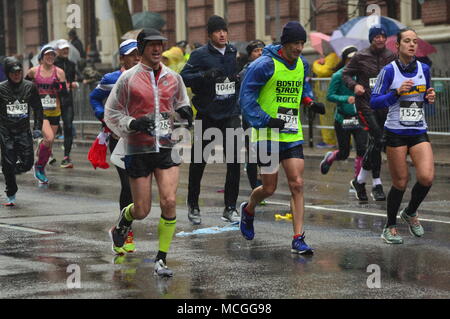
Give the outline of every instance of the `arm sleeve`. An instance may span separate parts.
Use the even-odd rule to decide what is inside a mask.
[[[195,90],[200,88],[203,82],[202,61],[201,56],[201,52],[197,51],[193,51],[191,55],[180,74],[184,82],[186,87],[190,87]]]
[[[104,76],[100,83],[90,94],[90,100],[91,106],[94,112],[97,119],[102,120],[104,117],[104,107],[103,103],[108,97],[111,91],[109,86],[108,85],[106,80]]]
[[[262,57],[258,59],[265,59],[255,61],[248,69],[241,87],[240,94],[240,104],[244,118],[253,128],[261,128],[266,127],[271,117],[265,112],[261,108],[257,101],[259,97],[260,90],[272,76],[274,71],[274,65],[271,58]]]
[[[42,130],[44,116],[43,111],[42,103],[37,89],[35,85],[33,83],[33,87],[31,92],[30,103],[33,110],[34,120],[34,130]]]
[[[372,109],[378,109],[387,108],[392,105],[396,103],[398,99],[396,92],[389,89],[392,83],[394,74],[392,67],[386,67],[382,69],[377,78],[377,80],[371,96],[370,105]]]
[[[327,95],[327,100],[331,102],[338,103],[347,103],[350,96],[351,95],[343,95],[339,94],[339,90],[340,84],[342,80],[341,76],[339,74],[335,73],[332,77],[328,90]]]
[[[130,122],[134,120],[134,117],[129,116],[127,108],[129,100],[129,82],[131,82],[133,78],[132,76],[123,76],[119,78],[107,100],[105,106],[105,115],[104,119],[108,127],[117,135],[121,137],[126,137],[135,132],[131,130],[130,131],[129,126]]]
[[[353,77],[358,75],[359,71],[358,59],[357,56],[353,58],[352,58],[348,64],[344,67],[342,79],[344,83],[349,89],[353,91],[355,87],[358,83],[353,79]]]
[[[426,89],[428,90],[431,86],[431,75],[429,66],[423,63],[422,64],[424,75],[426,79]],[[427,104],[429,104],[428,100],[424,97],[424,102]],[[417,62],[420,63],[422,62]]]
[[[309,104],[313,99],[314,101],[314,96],[310,81],[310,76],[309,78],[310,72],[310,67],[308,61],[302,56],[301,55],[301,59],[304,65],[304,86],[302,96],[302,103],[305,104]]]
[[[177,110],[185,106],[190,106],[190,101],[187,92],[187,90],[182,78],[179,74],[175,74],[177,81],[178,86],[176,90],[174,102],[174,109]]]

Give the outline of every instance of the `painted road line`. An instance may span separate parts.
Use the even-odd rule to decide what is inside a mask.
[[[305,205],[305,208],[317,210],[331,211],[336,212],[342,212],[347,213],[364,215],[382,217],[386,217],[386,214],[378,213],[374,213],[361,211],[346,209],[332,208],[319,206]],[[430,219],[419,218],[420,221],[429,222],[439,223],[450,224],[450,221],[444,221],[440,220]],[[266,201],[267,204],[279,205],[284,206],[290,207],[290,203],[280,202],[270,201]],[[400,216],[397,216],[397,219],[400,219]]]
[[[1,224],[0,222],[0,228],[3,228],[15,230],[28,232],[45,235],[51,234],[55,234],[55,232],[45,231],[31,228],[18,226],[11,225],[5,224]]]

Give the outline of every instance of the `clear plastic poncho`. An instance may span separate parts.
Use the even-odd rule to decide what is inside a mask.
[[[108,127],[117,135],[124,138],[125,149],[126,155],[130,155],[157,152],[162,148],[173,148],[178,141],[172,139],[172,134],[174,127],[174,121],[180,117],[175,111],[181,107],[190,105],[187,91],[181,76],[160,63],[162,69],[157,80],[153,70],[140,62],[138,65],[123,73],[115,85],[105,105],[105,121]],[[155,121],[155,129],[150,133],[136,132],[129,129],[130,121],[146,116]]]

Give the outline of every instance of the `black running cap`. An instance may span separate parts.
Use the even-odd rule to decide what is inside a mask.
[[[163,41],[167,41],[167,37],[166,39],[158,30],[151,28],[146,28],[148,29],[143,29],[139,34],[137,40],[138,42],[143,41],[150,41],[155,40],[155,41],[159,40]]]

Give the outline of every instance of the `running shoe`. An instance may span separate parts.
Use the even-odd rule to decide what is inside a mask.
[[[333,152],[329,151],[331,152],[327,152],[325,156],[321,162],[320,164],[320,168],[321,172],[323,175],[327,174],[333,162],[329,163],[329,159],[333,154]]]
[[[328,144],[324,142],[321,142],[317,144],[316,143],[316,147],[320,149],[332,148],[336,148],[336,145],[334,145]]]
[[[14,195],[12,196],[8,196],[6,202],[2,204],[3,206],[8,207],[14,207],[16,204],[16,196]]]
[[[124,246],[125,243],[129,233],[130,227],[122,226],[123,227],[119,227],[115,226],[110,229],[109,233],[112,243],[112,251],[117,255],[122,255],[126,253]]]
[[[46,176],[44,168],[41,166],[35,165],[34,168],[34,174],[35,178],[40,182],[38,183],[44,184],[48,184],[49,181],[47,177]]]
[[[372,188],[371,195],[374,201],[384,201],[386,200],[386,196],[383,190],[383,188],[381,184],[378,184]]]
[[[188,213],[188,218],[190,222],[194,225],[200,225],[201,223],[200,209],[199,209],[198,205],[192,205],[188,202],[187,201]]]
[[[305,243],[305,234],[303,233],[302,235],[298,237],[293,239],[292,243],[292,247],[291,252],[294,253],[304,255],[309,255],[313,254],[313,249]]]
[[[403,240],[401,236],[398,234],[397,229],[396,227],[391,227],[389,228],[384,228],[382,233],[381,236],[381,237],[386,243],[391,244],[403,244]]]
[[[169,269],[166,265],[163,260],[159,260],[155,262],[154,272],[155,274],[156,275],[160,277],[173,277],[173,271]]]
[[[60,167],[63,168],[73,168],[74,166],[69,156],[65,156],[61,163]]]
[[[246,213],[244,209],[248,204],[247,202],[243,202],[240,206],[240,230],[244,238],[248,240],[253,240],[255,234],[254,232],[254,228],[253,224],[254,220],[254,216],[251,216]]]
[[[410,233],[414,236],[417,237],[422,237],[424,234],[424,230],[419,221],[417,214],[415,216],[411,216],[407,215],[406,211],[406,207],[401,211],[400,215],[401,219],[408,224]]]
[[[365,183],[359,184],[356,179],[353,179],[350,183],[351,187],[355,190],[356,193],[355,194],[356,198],[361,201],[368,201],[368,199],[365,187]]]
[[[134,253],[136,250],[136,246],[134,242],[134,235],[133,231],[130,231],[128,234],[127,238],[123,247],[123,251],[124,249],[126,253]]]
[[[48,164],[53,166],[54,165],[57,163],[57,159],[53,157],[53,154],[52,154],[49,159],[49,160]]]
[[[238,212],[235,207],[226,207],[224,210],[222,220],[233,223],[235,222],[239,222],[240,221],[240,217]]]

